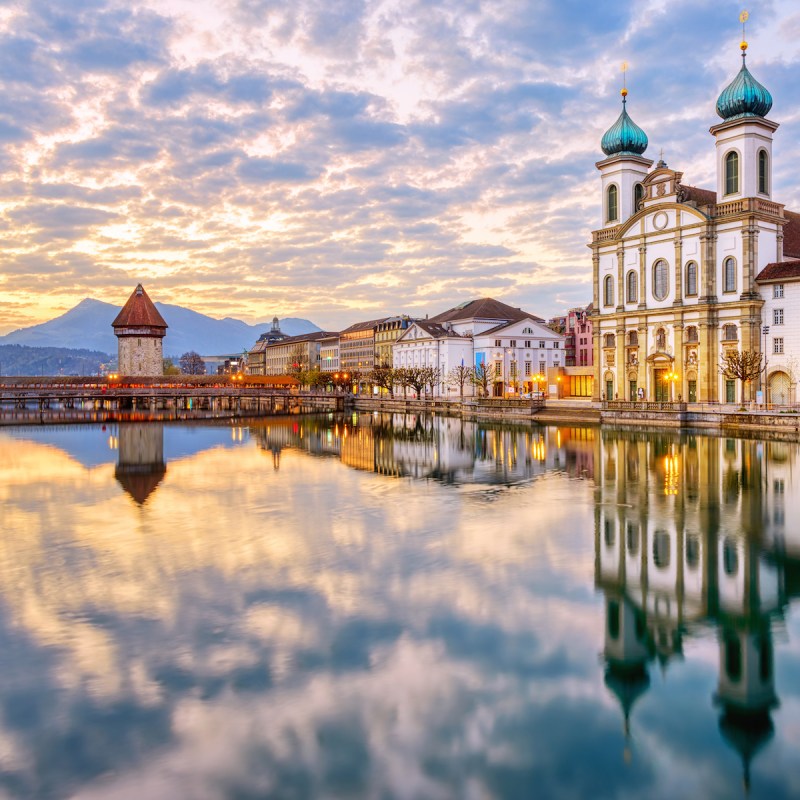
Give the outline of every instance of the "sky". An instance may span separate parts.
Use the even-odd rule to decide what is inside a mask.
[[[627,61],[628,111],[650,138],[647,156],[684,172],[685,184],[713,189],[715,99],[740,68],[741,5],[713,0],[614,2],[575,0],[75,0],[0,0],[0,334],[53,318],[88,297],[122,305],[139,281],[154,300],[253,323],[288,316],[303,317],[330,331],[379,316],[435,314],[466,300],[488,295],[547,318],[591,301],[590,231],[600,225],[599,139],[620,113],[621,62]],[[795,164],[800,160],[800,9],[794,0],[766,0],[748,5],[748,67],[775,98],[774,199],[800,210]]]

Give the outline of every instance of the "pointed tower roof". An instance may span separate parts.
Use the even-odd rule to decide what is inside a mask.
[[[139,283],[135,290],[112,323],[112,328],[140,327],[145,326],[153,328],[168,328],[167,324],[143,288]]]
[[[626,109],[626,103],[627,89],[622,89],[622,110],[616,122],[606,131],[601,140],[601,148],[607,156],[622,155],[642,155],[648,147],[648,139],[645,133],[629,116]]]

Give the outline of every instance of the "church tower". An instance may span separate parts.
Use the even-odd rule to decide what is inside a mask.
[[[118,365],[119,373],[124,376],[163,376],[163,358],[162,341],[168,326],[140,283],[136,288],[112,324],[114,332],[118,339]]]

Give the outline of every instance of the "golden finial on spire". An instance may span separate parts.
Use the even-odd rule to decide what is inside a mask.
[[[626,73],[628,66],[627,62],[622,62],[621,68],[623,75],[623,87],[621,90],[621,94],[624,100],[627,96],[628,92],[626,86]]]
[[[746,23],[749,18],[749,13],[747,10],[743,10],[739,16],[739,20],[742,24],[742,40],[740,46],[744,58],[748,45],[746,38]]]

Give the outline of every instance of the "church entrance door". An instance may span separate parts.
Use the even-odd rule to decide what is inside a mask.
[[[654,392],[656,402],[669,402],[669,387],[664,377],[668,371],[665,369],[654,369]]]

